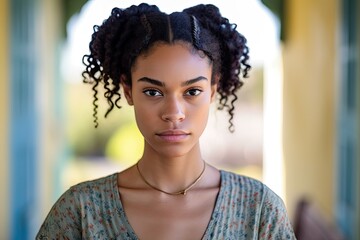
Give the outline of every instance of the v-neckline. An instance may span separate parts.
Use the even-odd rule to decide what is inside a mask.
[[[122,203],[118,183],[118,173],[116,173],[113,177],[113,190],[115,197],[114,201],[116,201],[115,205],[120,211],[120,215],[122,222],[126,225],[125,227],[127,230],[129,235],[135,240],[139,240],[139,238],[136,234],[129,221],[126,215],[125,210]],[[220,188],[216,197],[215,204],[208,224],[206,228],[203,237],[200,239],[207,239],[217,219],[220,207],[224,189],[225,189],[224,184],[224,177],[225,173],[223,170],[219,170],[220,174]]]

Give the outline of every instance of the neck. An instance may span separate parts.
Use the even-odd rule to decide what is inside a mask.
[[[197,178],[190,184],[188,186],[178,190],[179,191],[174,191],[170,192],[157,187],[152,184],[146,180],[146,179],[141,172],[139,166],[139,161],[136,165],[138,172],[143,181],[151,188],[155,190],[163,193],[169,195],[186,195],[188,191],[192,189],[202,178],[206,168],[206,164],[204,160],[203,163],[203,168],[201,172]]]
[[[167,155],[155,154],[151,151],[145,149],[143,157],[140,160],[138,166],[142,174],[146,181],[157,188],[161,189],[167,192],[177,192],[185,189],[193,183],[200,175],[204,168],[204,162],[201,156],[199,146],[195,146],[197,147],[193,149],[186,154],[181,156],[171,156]]]

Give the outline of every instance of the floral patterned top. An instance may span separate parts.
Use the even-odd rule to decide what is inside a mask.
[[[117,173],[106,177],[81,183],[72,187],[62,195],[52,208],[38,232],[36,239],[115,239],[138,240],[137,236],[128,221],[121,202],[117,182]],[[224,239],[295,239],[295,237],[282,200],[266,186],[258,181],[247,177],[224,171],[221,171],[221,184],[212,216],[202,239],[212,239],[217,240]]]

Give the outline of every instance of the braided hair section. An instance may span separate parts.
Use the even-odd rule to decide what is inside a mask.
[[[249,50],[246,44],[246,38],[236,30],[236,24],[231,24],[227,18],[222,17],[219,10],[216,6],[208,4],[208,5],[201,4],[184,10],[184,12],[196,17],[199,21],[202,27],[210,31],[216,38],[220,46],[220,62],[214,62],[215,74],[218,69],[218,71],[220,78],[218,82],[218,88],[217,90],[220,95],[219,105],[219,109],[227,109],[230,115],[229,121],[230,125],[229,129],[232,133],[234,131],[233,118],[235,108],[234,104],[237,99],[236,91],[244,84],[241,78],[245,78],[248,77],[248,72],[251,67],[248,62],[249,58]]]

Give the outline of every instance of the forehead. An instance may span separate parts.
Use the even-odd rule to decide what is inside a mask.
[[[139,55],[136,59],[134,64],[132,68],[132,74],[141,73],[161,75],[162,73],[168,75],[166,74],[172,73],[187,72],[190,74],[196,74],[208,72],[212,67],[211,63],[208,57],[200,51],[195,50],[191,47],[185,44],[181,43],[170,44],[164,43],[158,43],[152,47],[144,54]]]

